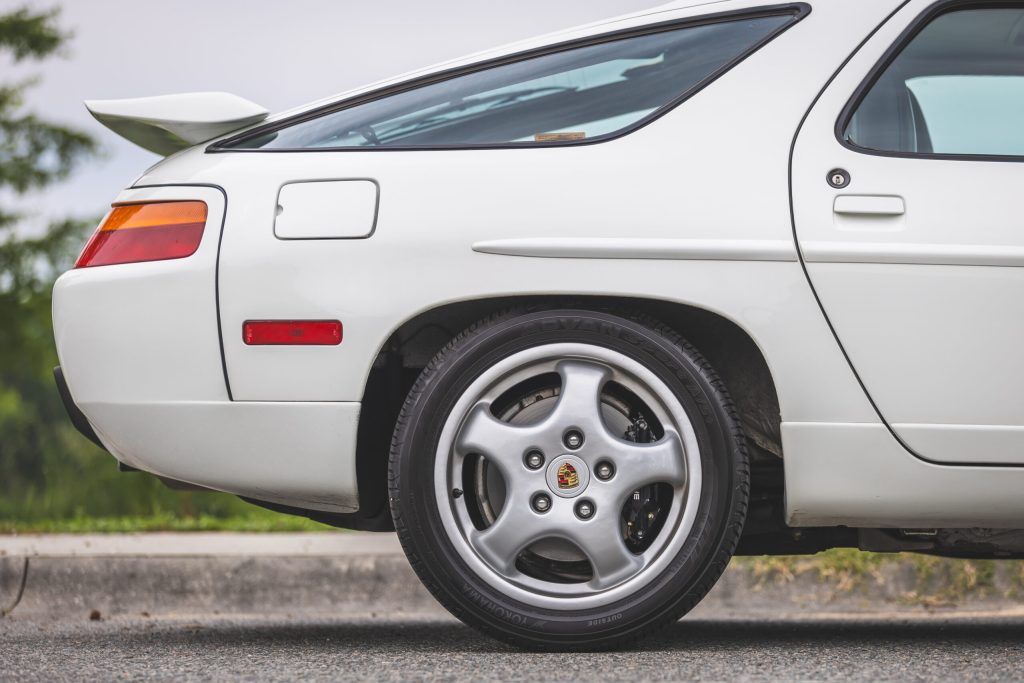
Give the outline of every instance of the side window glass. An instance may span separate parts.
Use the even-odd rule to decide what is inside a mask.
[[[303,121],[226,143],[223,148],[295,149],[521,145],[582,142],[611,136],[636,126],[705,85],[800,17],[796,7],[761,16],[728,19],[591,44],[475,71],[350,106]]]
[[[858,105],[843,130],[844,140],[853,146],[876,151],[911,154],[1024,156],[1024,6],[1017,8],[960,9],[940,15],[920,30],[885,68]]]

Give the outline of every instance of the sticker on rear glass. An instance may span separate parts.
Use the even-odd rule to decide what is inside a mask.
[[[535,135],[535,142],[560,142],[584,140],[586,136],[585,132],[556,132],[554,133],[543,133]]]

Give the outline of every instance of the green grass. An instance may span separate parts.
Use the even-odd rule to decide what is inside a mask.
[[[1024,592],[1024,560],[957,559],[910,553],[876,553],[841,547],[809,556],[739,557],[733,560],[734,565],[750,573],[756,587],[770,583],[783,584],[804,576],[811,576],[818,582],[831,586],[836,593],[852,593],[874,584],[884,584],[895,578],[886,571],[901,568],[910,571],[910,588],[899,597],[906,604],[929,606],[952,604],[968,596],[982,597],[996,595],[1017,600]]]
[[[82,516],[60,519],[36,519],[32,520],[0,519],[0,533],[117,533],[171,531],[181,532],[198,531],[259,532],[320,532],[336,530],[331,527],[305,518],[255,508],[243,514],[223,517],[204,514],[189,516],[176,515],[169,512],[160,512],[149,515],[100,517]]]

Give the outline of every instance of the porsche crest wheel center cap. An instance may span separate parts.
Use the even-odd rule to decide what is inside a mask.
[[[550,489],[555,495],[565,498],[572,498],[581,494],[588,486],[590,479],[590,471],[586,464],[578,457],[571,455],[562,455],[552,460],[546,471],[546,480]]]

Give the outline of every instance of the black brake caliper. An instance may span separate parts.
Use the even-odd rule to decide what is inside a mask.
[[[650,484],[642,487],[633,492],[623,507],[622,516],[625,523],[625,539],[627,547],[634,553],[641,553],[649,547],[664,522],[662,511],[670,501],[671,488],[663,484]],[[642,414],[637,413],[632,416],[632,421],[623,437],[628,441],[639,443],[648,443],[654,440],[649,424]],[[666,489],[669,498],[665,499]]]

